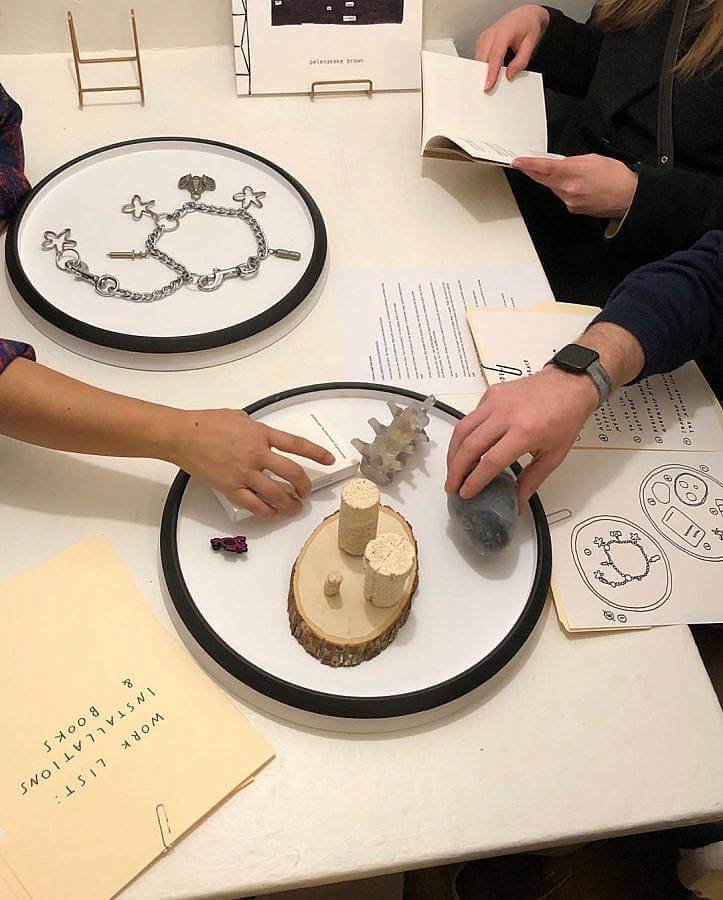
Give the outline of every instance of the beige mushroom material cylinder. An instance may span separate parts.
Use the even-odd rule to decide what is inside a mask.
[[[324,584],[324,592],[327,597],[332,597],[339,594],[343,578],[342,574],[336,570],[332,570],[327,573]]]
[[[415,563],[415,549],[409,540],[396,533],[385,533],[369,542],[364,553],[364,594],[366,599],[376,606],[383,608],[393,606],[400,601],[405,594],[406,585]]]
[[[380,490],[374,483],[365,479],[358,478],[350,481],[342,488],[338,532],[338,543],[340,549],[354,556],[362,556],[368,543],[376,537],[380,505]]]

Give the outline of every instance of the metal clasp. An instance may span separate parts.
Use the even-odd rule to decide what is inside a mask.
[[[226,279],[239,276],[238,266],[234,267],[225,269],[214,268],[211,274],[206,274],[199,277],[197,281],[197,286],[199,290],[208,292],[216,290],[221,286]]]

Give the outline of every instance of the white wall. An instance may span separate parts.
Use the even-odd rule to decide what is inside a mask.
[[[0,53],[27,53],[64,52],[70,49],[65,14],[68,9],[72,10],[82,49],[94,50],[128,48],[130,44],[129,6],[134,5],[142,48],[229,44],[231,40],[231,0],[0,0]],[[505,0],[425,0],[425,34],[429,37],[454,37],[462,54],[470,55],[477,34],[488,23],[516,4]],[[586,18],[592,0],[562,0],[558,7],[579,19]],[[0,82],[4,73],[0,57]],[[251,4],[269,0],[249,0]]]

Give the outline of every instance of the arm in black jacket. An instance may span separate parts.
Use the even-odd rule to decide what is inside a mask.
[[[630,208],[621,226],[612,239],[613,245],[619,244],[622,252],[639,261],[656,257],[663,258],[681,247],[690,246],[706,232],[723,227],[723,177],[682,169],[667,169],[644,166],[638,170],[638,185]]]
[[[546,87],[573,97],[581,98],[586,95],[596,68],[602,40],[602,36],[589,22],[585,24],[577,22],[555,9],[545,7],[550,15],[550,22],[528,68],[543,75]]]
[[[606,306],[594,321],[617,324],[636,337],[645,352],[645,367],[638,377],[643,378],[653,374],[672,371],[690,360],[711,359],[711,354],[716,353],[716,367],[723,366],[723,231],[710,231],[689,250],[677,253],[664,260],[644,266],[627,277],[611,296]]]

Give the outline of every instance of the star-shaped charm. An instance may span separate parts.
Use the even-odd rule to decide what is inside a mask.
[[[44,232],[41,244],[41,248],[47,250],[54,250],[58,255],[69,249],[75,248],[78,242],[71,238],[71,228],[67,228],[58,233],[49,230]]]
[[[131,214],[134,220],[139,221],[144,214],[152,216],[153,214],[150,208],[155,204],[155,200],[143,201],[139,195],[135,193],[130,202],[122,206],[122,213]]]
[[[240,203],[243,209],[247,210],[252,206],[261,209],[263,205],[262,199],[266,196],[266,191],[254,191],[252,187],[247,184],[242,191],[233,195],[233,200]]]

